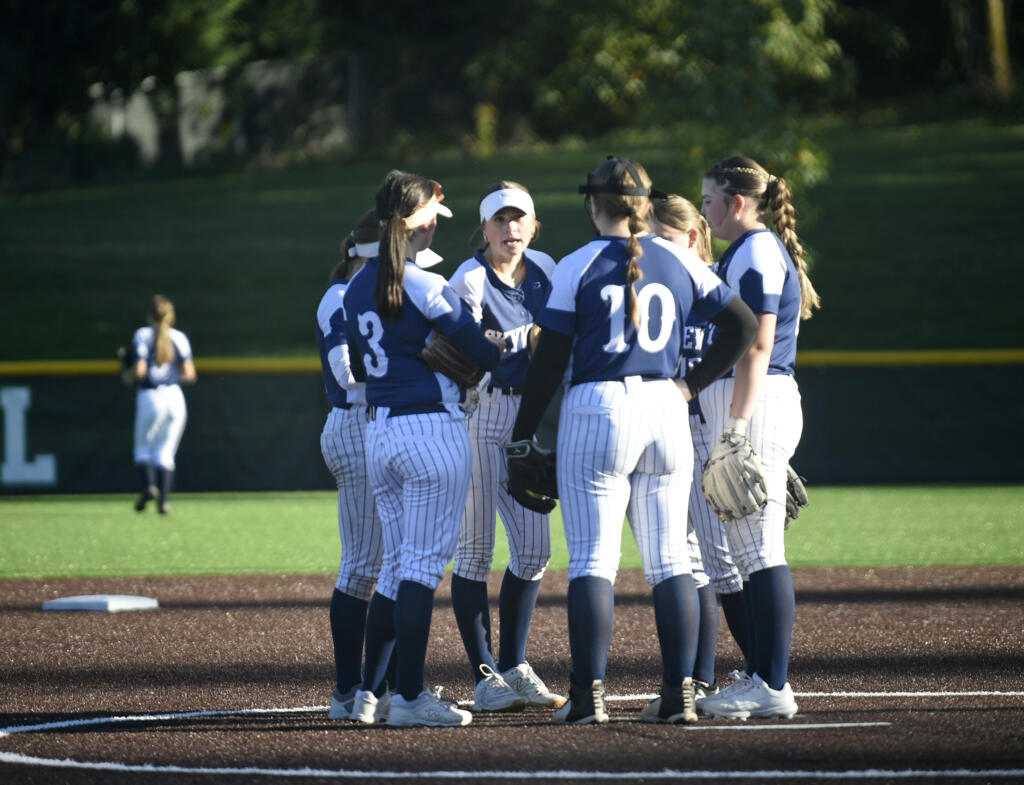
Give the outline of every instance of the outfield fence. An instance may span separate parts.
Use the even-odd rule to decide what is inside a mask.
[[[797,374],[804,410],[803,437],[792,463],[816,485],[889,483],[1024,483],[1024,414],[1019,394],[1024,387],[1024,349],[963,351],[808,351],[798,354]],[[317,357],[291,358],[198,358],[199,383],[185,390],[190,417],[178,456],[177,487],[184,491],[316,490],[334,487],[320,454],[319,435],[328,409]],[[0,493],[76,493],[133,491],[138,480],[131,460],[135,391],[119,382],[120,364],[115,360],[0,362],[0,402],[3,426],[3,459],[0,465]],[[539,434],[542,441],[554,445],[558,401],[552,403]]]

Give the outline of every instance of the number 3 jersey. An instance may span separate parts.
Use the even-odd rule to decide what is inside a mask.
[[[374,406],[405,407],[435,402],[457,404],[463,399],[463,392],[451,379],[428,368],[419,356],[435,329],[448,335],[473,322],[472,315],[442,276],[426,271],[407,260],[404,270],[403,301],[400,317],[393,321],[386,321],[376,312],[375,289],[379,269],[378,257],[368,260],[351,281],[343,299],[350,356],[353,366],[365,373],[367,402]]]
[[[537,321],[541,327],[574,336],[569,378],[570,384],[618,379],[636,375],[653,378],[671,378],[677,375],[684,350],[684,327],[692,311],[704,320],[711,320],[736,295],[695,254],[650,234],[639,237],[642,254],[637,261],[643,274],[636,283],[638,326],[629,318],[626,308],[627,238],[598,237],[561,260],[555,269],[549,301]]]

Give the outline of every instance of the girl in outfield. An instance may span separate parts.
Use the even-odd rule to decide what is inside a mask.
[[[501,361],[479,392],[479,404],[468,422],[473,446],[473,471],[454,563],[451,592],[454,612],[476,682],[473,711],[510,711],[533,705],[560,707],[566,699],[551,692],[526,661],[526,643],[542,577],[551,554],[548,514],[522,506],[508,494],[504,447],[509,442],[530,358],[529,338],[534,319],[547,301],[554,264],[552,257],[529,247],[540,229],[533,201],[526,187],[512,181],[499,181],[485,190],[479,206],[483,246],[457,269],[450,282],[488,336],[505,344]],[[503,577],[498,604],[500,643],[497,664],[491,650],[487,579],[493,559],[497,510],[504,524],[510,548],[510,561]]]
[[[381,528],[366,467],[365,446],[367,415],[365,384],[356,381],[352,373],[342,300],[350,280],[370,257],[377,257],[379,229],[375,210],[366,212],[342,243],[340,260],[331,272],[328,287],[317,308],[317,338],[326,394],[332,406],[321,433],[320,444],[325,463],[335,479],[338,491],[338,526],[341,543],[341,560],[330,604],[330,622],[335,662],[336,682],[329,711],[330,719],[350,719],[356,693],[362,684],[361,662],[368,602],[381,566],[383,547]],[[378,714],[386,717],[387,697],[378,706]]]
[[[197,377],[190,342],[184,333],[174,328],[176,311],[171,300],[157,293],[151,300],[148,313],[148,325],[138,329],[133,336],[132,355],[135,359],[131,367],[135,379],[138,383],[134,432],[134,461],[138,470],[142,490],[135,504],[135,510],[142,512],[150,500],[157,500],[159,514],[169,514],[172,510],[169,502],[176,465],[176,454],[187,422],[187,409],[181,385],[194,383]]]
[[[554,271],[551,296],[536,322],[542,327],[512,434],[514,455],[530,442],[547,406],[569,367],[568,384],[561,406],[557,446],[557,482],[569,553],[568,625],[572,665],[568,702],[554,714],[557,723],[605,723],[604,681],[614,617],[614,581],[618,570],[623,518],[627,516],[642,557],[645,576],[653,589],[654,609],[662,661],[661,695],[640,712],[643,722],[696,722],[692,677],[699,615],[698,598],[687,550],[687,505],[693,457],[684,403],[734,364],[750,343],[756,323],[748,308],[694,255],[649,233],[646,221],[651,209],[652,182],[641,164],[629,158],[611,158],[590,174],[581,189],[598,236],[562,260]],[[720,338],[702,362],[682,379],[676,379],[683,348],[684,328],[692,309],[719,327]]]
[[[742,579],[729,551],[725,527],[709,506],[702,492],[701,475],[715,441],[697,397],[689,401],[689,423],[694,449],[693,480],[690,489],[688,511],[690,529],[688,539],[701,610],[696,663],[694,667],[694,687],[697,701],[718,690],[715,671],[719,615],[718,604],[720,598],[730,630],[742,650],[746,650],[746,620],[742,600]],[[690,201],[678,195],[673,194],[653,201],[652,229],[661,237],[697,255],[705,264],[714,269],[710,231],[707,221]],[[679,371],[684,375],[699,363],[709,325],[694,311],[685,326],[684,357]]]
[[[490,370],[499,364],[499,346],[485,338],[468,309],[442,277],[418,267],[413,259],[431,244],[439,215],[451,217],[439,184],[414,174],[392,171],[376,193],[376,210],[380,225],[379,256],[370,259],[350,282],[343,300],[352,365],[357,379],[365,379],[369,418],[366,439],[366,460],[384,532],[384,558],[367,621],[367,676],[379,670],[378,654],[394,646],[396,682],[386,723],[396,726],[456,726],[468,724],[473,716],[424,688],[424,667],[435,591],[454,552],[470,481],[472,449],[463,409],[464,392],[449,377],[431,371],[420,356],[435,331],[448,336],[475,367]],[[365,680],[352,709],[358,720],[372,722],[377,699]]]
[[[795,612],[794,584],[784,551],[787,466],[802,432],[802,411],[794,371],[799,320],[809,318],[820,300],[807,275],[807,267],[795,229],[795,212],[787,184],[748,157],[731,157],[718,162],[708,170],[702,182],[702,209],[713,235],[732,243],[719,261],[718,275],[738,292],[758,318],[757,337],[731,373],[711,385],[699,400],[715,434],[734,432],[747,435],[762,464],[769,498],[763,510],[726,524],[729,549],[743,577],[748,626],[748,669],[723,691],[700,700],[699,707],[708,714],[726,718],[791,717],[798,711],[787,676]]]

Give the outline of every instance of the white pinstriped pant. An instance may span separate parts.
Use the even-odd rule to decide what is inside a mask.
[[[134,425],[134,444],[133,455],[135,464],[150,464],[168,470],[174,470],[176,466],[175,456],[182,438],[187,420],[187,411],[184,397],[181,387],[175,383],[152,388],[139,388],[136,397],[136,409]]]
[[[433,413],[386,417],[386,409],[379,409],[367,428],[367,465],[384,533],[384,556],[376,592],[395,601],[400,582],[410,580],[436,590],[454,553],[470,479],[472,450],[464,415],[452,413]]]
[[[701,563],[700,572],[695,566],[694,574],[699,588],[710,582],[719,594],[742,591],[742,578],[730,551],[725,526],[710,507],[703,493],[701,478],[712,449],[720,433],[712,434],[711,422],[702,422],[700,415],[691,415],[689,420],[694,450],[693,480],[690,489],[688,513],[691,530],[688,542],[692,557],[696,548],[696,557]]]
[[[455,556],[454,573],[469,580],[485,581],[492,567],[496,528],[495,511],[499,512],[508,537],[510,552],[509,570],[517,577],[529,581],[540,580],[551,557],[549,516],[525,508],[513,500],[506,487],[507,471],[504,448],[509,441],[521,399],[520,395],[508,395],[496,390],[481,392],[479,405],[468,421],[470,437],[473,445],[473,469]]]
[[[367,471],[365,446],[367,423],[367,406],[354,404],[350,409],[334,407],[328,415],[320,439],[321,449],[325,462],[335,479],[338,490],[338,523],[341,546],[341,557],[336,584],[338,590],[363,600],[369,599],[381,567],[383,552],[382,532]]]
[[[749,438],[764,470],[769,500],[762,511],[726,524],[730,552],[745,580],[753,572],[786,564],[784,534],[787,466],[799,442],[803,423],[799,391],[795,379],[789,375],[766,375],[749,424]],[[718,380],[700,394],[700,401],[713,433],[720,435],[730,411],[735,379],[730,377]]]
[[[666,379],[647,381],[631,376],[627,380],[584,383],[568,388],[563,399],[558,430],[557,463],[558,487],[570,559],[569,579],[592,575],[614,582],[620,561],[623,518],[627,516],[639,549],[647,581],[653,586],[670,577],[692,573],[687,546],[687,507],[693,457],[686,404],[674,382]]]

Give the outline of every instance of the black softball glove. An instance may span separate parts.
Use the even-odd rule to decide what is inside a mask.
[[[558,496],[556,476],[556,460],[554,452],[543,448],[531,440],[520,440],[508,444],[505,448],[508,476],[508,489],[513,498],[524,507],[543,514],[549,513],[554,509]]]

